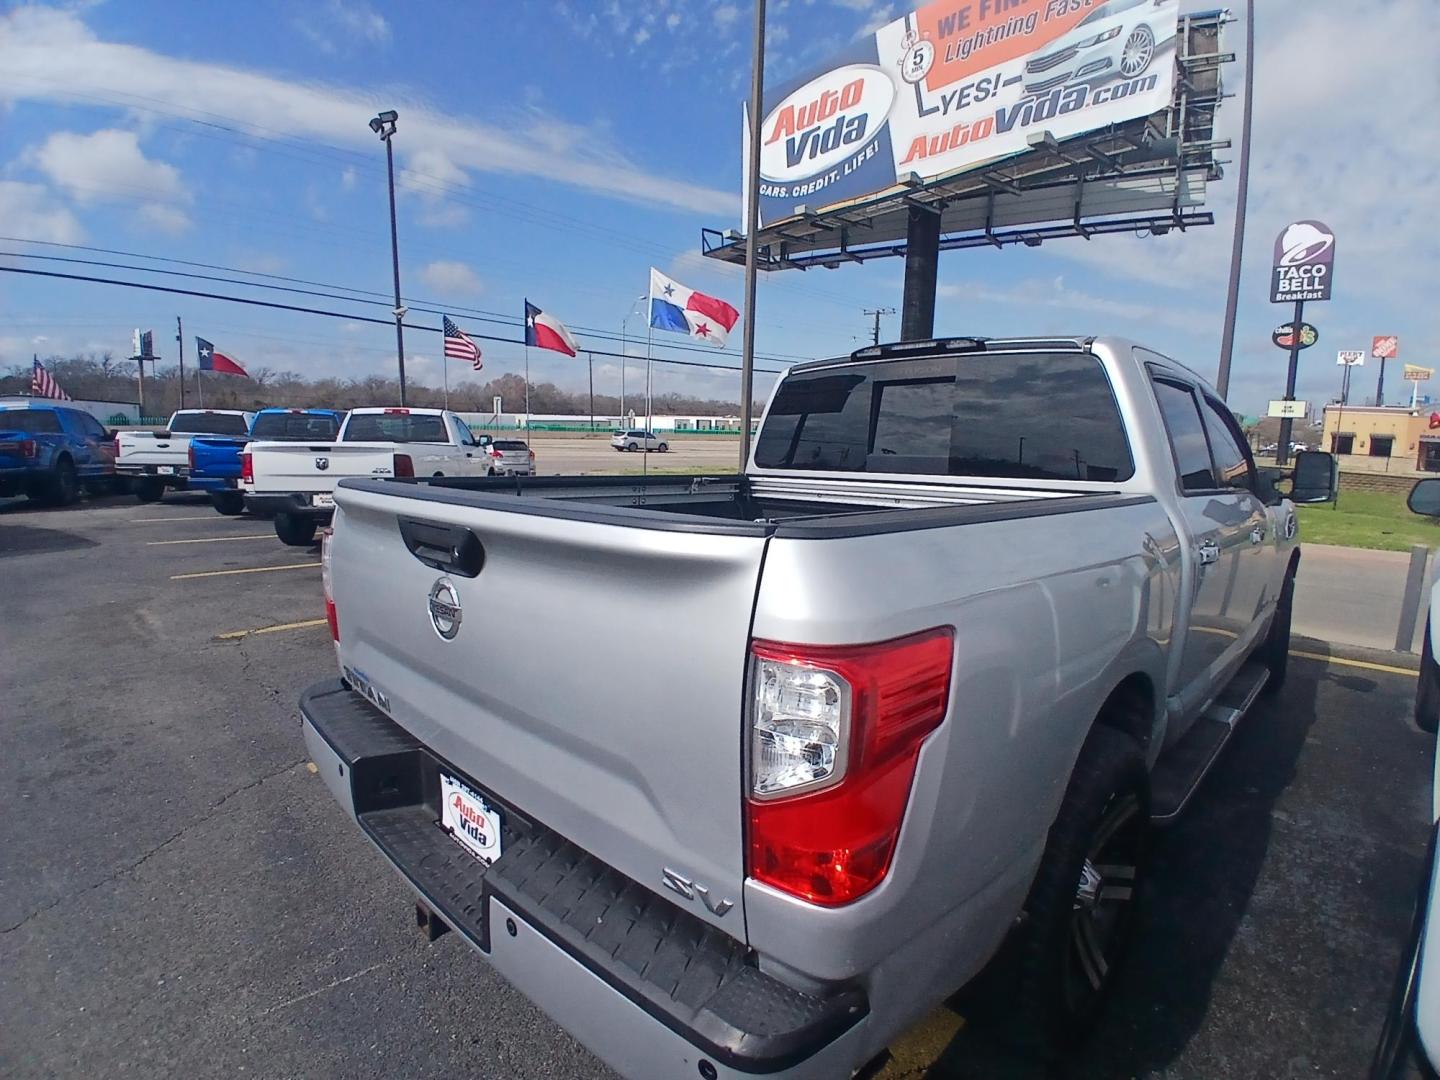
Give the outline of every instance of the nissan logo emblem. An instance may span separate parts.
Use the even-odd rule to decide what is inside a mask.
[[[459,596],[453,584],[448,578],[442,577],[433,584],[428,594],[428,610],[430,620],[437,634],[444,640],[453,640],[458,634],[462,621],[462,611]]]
[[[315,465],[318,471],[327,471],[330,463],[328,457],[315,457]]]

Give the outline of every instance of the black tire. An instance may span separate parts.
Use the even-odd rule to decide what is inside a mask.
[[[153,503],[162,499],[166,489],[164,482],[158,479],[147,477],[142,477],[134,481],[134,490],[137,500],[142,503]]]
[[[1078,758],[1027,900],[1017,955],[1016,1005],[1007,1022],[1009,1040],[1028,1053],[1049,1060],[1069,1049],[1089,1031],[1100,1012],[1133,935],[1148,855],[1150,824],[1149,780],[1142,749],[1134,739],[1110,727],[1093,728]]]
[[[313,544],[317,529],[317,522],[312,518],[299,516],[288,512],[278,512],[273,519],[277,537],[287,546],[308,546]]]
[[[637,443],[631,442],[627,444],[626,448],[628,452],[636,452],[638,449]]]
[[[1294,587],[1294,572],[1287,572],[1277,603],[1276,611],[1265,641],[1257,652],[1257,656],[1269,671],[1269,677],[1262,693],[1273,696],[1279,693],[1286,681],[1290,645]]]
[[[658,445],[657,449],[659,453],[664,453],[668,452],[668,444],[661,441]]]
[[[36,494],[37,501],[47,506],[58,507],[71,505],[79,499],[80,485],[77,471],[71,458],[62,456],[58,461],[53,472],[44,485]]]
[[[1440,727],[1440,668],[1436,662],[1431,642],[1431,625],[1427,618],[1422,649],[1415,707],[1415,717],[1417,725],[1421,730],[1434,734]]]
[[[238,516],[244,511],[244,501],[243,496],[240,492],[225,491],[211,493],[210,500],[215,510],[223,516]]]

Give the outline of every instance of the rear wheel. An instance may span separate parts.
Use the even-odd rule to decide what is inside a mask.
[[[142,503],[152,503],[161,499],[165,492],[165,484],[160,480],[149,477],[143,477],[135,481],[134,490],[138,501]]]
[[[663,453],[668,452],[668,444],[661,442],[657,448],[658,452]]]
[[[1047,1059],[1065,1051],[1089,1030],[1099,1013],[1132,936],[1148,854],[1150,806],[1148,776],[1142,751],[1136,740],[1112,728],[1096,726],[1085,742],[1055,821],[1025,907],[1027,922],[1020,932],[1017,997],[1010,1035],[1022,1048]]]
[[[58,462],[52,475],[39,493],[38,500],[46,505],[53,506],[66,506],[75,502],[79,496],[80,486],[78,476],[74,465],[70,458],[62,457]]]
[[[220,514],[226,516],[236,516],[242,513],[244,509],[243,494],[236,492],[225,491],[212,493],[209,497],[213,507]]]
[[[629,442],[626,447],[627,452],[633,452],[637,451],[638,447],[635,442]]]
[[[274,525],[277,536],[287,546],[308,546],[313,543],[317,530],[317,522],[312,518],[304,517],[282,511],[274,516]]]
[[[1264,642],[1256,654],[1270,673],[1263,692],[1268,695],[1277,694],[1283,686],[1287,675],[1290,644],[1294,586],[1294,572],[1287,572],[1280,594],[1270,629]]]

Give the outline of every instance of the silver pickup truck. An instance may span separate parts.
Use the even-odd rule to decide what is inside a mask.
[[[418,895],[417,918],[432,934],[452,926],[498,970],[616,1070],[631,1077],[845,1077],[867,1066],[895,1036],[988,966],[1005,965],[1007,1034],[1042,1055],[1060,1052],[1090,1026],[1133,928],[1152,824],[1176,817],[1254,700],[1285,678],[1297,546],[1295,510],[1256,469],[1235,419],[1201,377],[1164,355],[1115,338],[983,340],[960,338],[882,346],[790,369],[774,391],[744,475],[343,481],[321,559],[340,676],[311,688],[300,701],[307,746],[335,797]],[[666,627],[659,635],[616,632],[633,618]]]

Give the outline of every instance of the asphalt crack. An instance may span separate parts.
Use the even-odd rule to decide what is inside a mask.
[[[7,935],[65,903],[74,901],[131,873],[188,833],[214,819],[222,807],[232,799],[258,787],[304,764],[309,759],[302,756],[274,770],[235,788],[210,805],[201,817],[196,818],[183,828],[175,832],[128,863],[78,891],[57,897],[35,909],[14,924],[0,928],[0,936]]]

